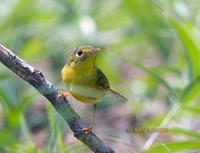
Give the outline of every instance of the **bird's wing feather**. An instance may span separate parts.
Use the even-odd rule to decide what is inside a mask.
[[[129,100],[127,98],[121,95],[121,94],[114,90],[110,88],[109,90],[109,94],[112,96],[116,97],[120,102],[126,102]]]
[[[101,88],[107,89],[111,88],[110,87],[109,83],[106,77],[100,69],[96,69],[96,73],[97,77],[96,85]]]
[[[97,69],[96,70],[97,78],[97,82],[96,82],[98,87],[103,88],[107,90],[108,90],[110,95],[115,97],[121,102],[127,102],[128,100],[127,98],[123,96],[119,93],[112,89],[111,89],[108,81],[106,77],[101,70]]]

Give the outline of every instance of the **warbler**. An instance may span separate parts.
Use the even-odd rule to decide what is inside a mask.
[[[91,131],[94,123],[94,119],[96,110],[96,104],[101,101],[101,100],[106,94],[110,94],[113,95],[119,99],[120,101],[125,102],[127,101],[127,98],[126,98],[117,92],[110,88],[110,86],[108,80],[104,74],[100,69],[95,66],[95,62],[97,53],[100,51],[100,48],[96,48],[92,46],[88,46],[84,45],[85,46],[80,46],[74,49],[70,55],[68,59],[66,64],[64,66],[61,71],[61,76],[64,83],[70,94],[66,93],[60,93],[59,97],[60,96],[62,96],[66,97],[70,95],[71,95],[76,99],[81,102],[88,104],[93,104],[93,112],[92,119],[90,123],[90,126],[87,128],[81,129],[86,132],[86,133]]]

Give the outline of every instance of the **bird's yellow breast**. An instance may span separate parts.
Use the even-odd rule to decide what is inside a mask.
[[[104,89],[99,88],[96,86],[96,82],[97,80],[95,68],[94,69],[90,69],[86,67],[81,68],[77,69],[73,67],[66,65],[65,65],[61,72],[62,78],[67,88],[74,98],[82,102],[87,103],[89,102],[94,103],[98,102],[106,93],[107,91]]]

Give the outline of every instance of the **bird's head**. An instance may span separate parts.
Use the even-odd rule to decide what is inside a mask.
[[[96,48],[92,46],[80,46],[76,48],[75,49],[71,54],[68,60],[68,65],[72,66],[73,67],[82,66],[80,65],[84,66],[82,65],[88,65],[88,64],[92,66],[95,64],[95,60],[97,52],[101,49],[100,48]]]

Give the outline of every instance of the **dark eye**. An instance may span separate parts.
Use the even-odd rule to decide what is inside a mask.
[[[81,56],[83,53],[83,52],[79,50],[77,53],[77,56]]]

